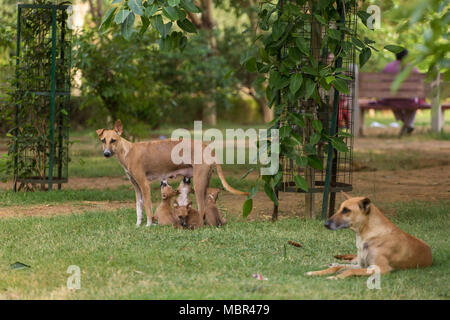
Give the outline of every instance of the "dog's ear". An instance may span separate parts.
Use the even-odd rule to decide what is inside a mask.
[[[347,200],[351,198],[352,197],[343,191],[341,191],[341,193],[346,199]]]
[[[174,208],[178,208],[179,206],[178,202],[175,200],[173,204]]]
[[[362,211],[367,214],[370,212],[370,207],[371,203],[370,199],[366,198],[365,198],[360,201],[359,205]]]
[[[119,136],[123,133],[123,127],[121,121],[122,120],[117,120],[115,124],[114,129]]]
[[[187,207],[188,210],[192,209],[192,202],[189,202],[186,207]]]
[[[99,129],[97,130],[96,131],[96,132],[98,136],[98,137],[102,137],[101,136],[103,133],[105,129]]]

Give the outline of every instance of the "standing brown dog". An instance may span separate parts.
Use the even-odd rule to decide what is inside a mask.
[[[216,205],[216,202],[218,198],[218,196],[221,190],[217,188],[208,188],[207,191],[206,209],[205,214],[205,221],[207,225],[214,226],[222,226],[226,224],[226,220],[220,216],[220,214],[219,210]]]
[[[193,177],[193,181],[198,208],[203,221],[205,213],[206,192],[213,167],[215,166],[219,177],[226,190],[237,195],[248,195],[248,192],[242,192],[231,187],[226,181],[220,164],[216,163],[210,163],[206,155],[202,153],[201,163],[197,164],[193,161],[189,164],[183,163],[177,164],[172,161],[172,151],[182,140],[177,141],[171,140],[160,140],[132,143],[121,137],[123,131],[122,122],[118,119],[113,130],[99,129],[96,131],[99,138],[103,144],[103,153],[106,158],[116,156],[134,187],[136,195],[137,226],[141,225],[142,217],[142,206],[144,206],[147,217],[147,227],[152,224],[153,213],[150,192],[150,181],[174,178],[178,175],[182,175],[188,177]],[[195,142],[190,140],[191,148],[190,160],[195,159]],[[208,146],[205,144],[201,144],[202,151]]]
[[[314,276],[330,275],[342,271],[338,276],[329,278],[335,279],[337,278],[341,279],[351,276],[370,276],[374,271],[367,267],[374,265],[378,267],[382,275],[396,269],[402,269],[422,267],[429,267],[432,263],[431,248],[421,240],[401,230],[397,227],[389,220],[372,204],[368,198],[360,197],[351,197],[347,194],[343,193],[347,200],[342,203],[338,211],[325,223],[325,227],[331,230],[335,230],[343,228],[349,228],[356,233],[356,237],[357,255],[339,255],[334,257],[351,261],[358,265],[334,265],[327,269],[319,271],[308,272],[307,275]]]

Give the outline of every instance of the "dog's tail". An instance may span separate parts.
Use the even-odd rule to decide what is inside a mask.
[[[229,192],[236,195],[248,195],[251,193],[247,192],[239,191],[228,184],[223,173],[223,171],[220,164],[216,163],[215,165],[216,165],[218,175],[225,189]]]

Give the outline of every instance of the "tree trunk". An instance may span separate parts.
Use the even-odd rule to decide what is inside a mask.
[[[189,20],[199,29],[204,29],[207,33],[207,37],[209,46],[211,50],[211,55],[217,55],[217,45],[216,40],[213,33],[213,30],[216,24],[214,20],[213,13],[213,9],[214,5],[212,0],[200,0],[201,4],[193,2],[202,9],[201,18],[196,14],[187,12]],[[205,92],[206,102],[203,111],[203,120],[205,124],[215,126],[217,121],[217,112],[215,104],[215,90],[213,87],[210,92]]]

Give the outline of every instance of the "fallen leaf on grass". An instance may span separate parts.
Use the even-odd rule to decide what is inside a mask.
[[[299,243],[289,240],[288,243],[289,244],[296,247],[301,247],[303,246]]]
[[[11,263],[10,268],[14,270],[18,270],[27,268],[31,268],[31,266],[24,264],[20,262],[16,262],[12,264]]]

